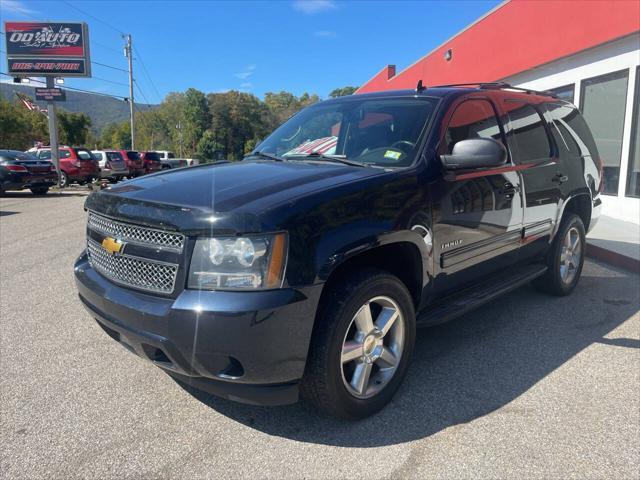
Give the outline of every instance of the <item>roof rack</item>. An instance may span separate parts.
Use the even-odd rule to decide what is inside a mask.
[[[554,98],[558,98],[557,94],[553,92],[547,91],[538,91],[536,90],[518,87],[515,87],[505,82],[476,82],[472,83],[462,83],[456,84],[438,85],[433,87],[435,88],[437,87],[442,88],[457,87],[472,86],[476,86],[481,89],[507,89],[519,91],[524,92],[528,94],[534,94],[550,96]]]

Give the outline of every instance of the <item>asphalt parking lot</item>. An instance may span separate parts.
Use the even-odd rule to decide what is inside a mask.
[[[302,405],[274,408],[250,407],[187,391],[155,367],[130,354],[102,332],[79,304],[72,276],[72,263],[84,245],[84,190],[38,197],[25,193],[10,193],[0,200],[0,477],[8,479],[31,478],[274,478],[366,478],[370,480],[388,478],[640,478],[640,276],[588,261],[576,293],[566,298],[552,298],[525,287],[454,322],[419,332],[409,376],[391,405],[375,417],[356,423],[343,423],[319,415]]]

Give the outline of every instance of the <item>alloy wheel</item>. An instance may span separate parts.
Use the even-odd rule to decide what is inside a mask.
[[[560,257],[560,274],[563,284],[570,284],[576,276],[581,261],[582,251],[582,243],[580,233],[576,227],[572,227],[567,232],[563,240],[562,249]]]
[[[340,366],[344,385],[349,393],[358,398],[368,398],[372,397],[381,391],[395,375],[403,352],[405,340],[405,322],[401,311],[397,303],[391,298],[384,296],[378,296],[367,301],[355,314],[348,328],[343,341]]]

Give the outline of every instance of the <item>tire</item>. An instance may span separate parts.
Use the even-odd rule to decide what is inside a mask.
[[[46,195],[49,190],[49,187],[39,187],[35,188],[32,188],[30,189],[33,194],[36,195]]]
[[[547,272],[533,282],[534,286],[541,291],[558,296],[566,296],[574,290],[579,281],[584,262],[586,246],[585,237],[585,228],[582,220],[577,214],[568,214],[562,220],[556,236],[548,253],[546,261],[548,268]]]
[[[68,187],[69,183],[68,175],[63,171],[61,171],[60,174],[60,187],[63,188],[64,188]]]
[[[335,286],[324,296],[317,316],[304,375],[300,386],[303,399],[320,410],[335,417],[352,420],[368,417],[385,407],[399,387],[406,372],[415,342],[415,315],[412,297],[405,286],[398,278],[380,270],[368,269],[353,273]],[[399,313],[388,329],[383,328],[383,317],[395,310]],[[366,309],[370,309],[372,323],[368,322],[365,314]],[[366,385],[358,380],[367,379]],[[365,323],[370,326],[361,329]]]

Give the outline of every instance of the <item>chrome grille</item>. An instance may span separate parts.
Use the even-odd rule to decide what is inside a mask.
[[[89,228],[118,239],[131,242],[154,247],[164,247],[182,251],[185,241],[185,236],[181,234],[129,224],[117,221],[89,212],[88,223]]]
[[[122,285],[152,292],[168,294],[173,292],[179,265],[161,262],[123,254],[110,255],[100,244],[91,239],[87,239],[87,248],[89,263],[95,270],[107,278]]]

